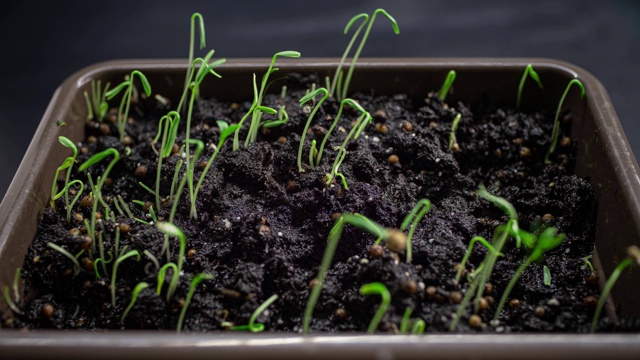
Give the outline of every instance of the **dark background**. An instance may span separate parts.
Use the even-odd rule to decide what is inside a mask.
[[[118,58],[183,58],[187,58],[190,15],[196,11],[202,13],[206,24],[208,48],[213,48],[219,57],[270,57],[279,50],[298,50],[306,57],[340,57],[349,38],[342,34],[343,27],[353,15],[383,7],[397,19],[401,32],[399,36],[392,35],[391,25],[381,18],[373,30],[362,56],[471,57],[552,57],[575,63],[593,73],[607,88],[635,154],[640,154],[640,124],[634,107],[640,99],[640,72],[637,67],[640,56],[640,3],[632,0],[600,1],[591,0],[569,1],[479,1],[471,0],[449,1],[369,1],[359,0],[285,1],[281,0],[259,1],[41,1],[4,0],[0,7],[0,194],[4,194],[56,87],[73,72],[93,63]]]

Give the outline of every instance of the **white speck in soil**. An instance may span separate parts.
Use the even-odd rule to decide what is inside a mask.
[[[552,299],[548,300],[547,304],[550,306],[560,306],[560,303],[558,299],[556,298],[550,298]]]
[[[434,242],[434,238],[432,238],[428,239],[429,244],[430,243],[433,243]]]
[[[186,158],[186,153],[184,152],[180,154],[182,155],[181,156],[183,159]]]
[[[418,282],[418,287],[421,291],[425,289],[425,283],[423,282]]]
[[[277,236],[282,237],[283,235],[283,233],[282,232],[278,232],[277,235]]]
[[[442,315],[441,318],[441,322],[445,323],[449,320],[448,319],[446,315]],[[455,314],[452,314],[452,316],[455,316]]]
[[[236,217],[236,220],[239,221],[240,221],[241,218],[240,217]]]
[[[231,229],[232,225],[230,221],[226,219],[223,220],[224,226],[227,229]]]
[[[372,137],[372,141],[373,143],[377,143],[381,141],[380,140],[377,136],[373,136],[375,137]]]
[[[565,251],[566,254],[569,254],[570,252],[570,248],[567,248]]]
[[[440,172],[442,171],[438,172],[438,176],[441,177],[442,176],[442,172]]]
[[[359,263],[363,265],[368,264],[369,261],[367,260],[369,259],[363,258],[359,261],[361,262]]]
[[[435,161],[435,163],[438,163],[442,160],[440,158],[436,158]]]
[[[387,154],[390,154],[394,151],[393,148],[388,148],[386,151]]]
[[[495,330],[497,331],[495,332],[501,333],[505,331],[505,328],[502,326],[497,327]]]
[[[491,326],[496,327],[500,324],[500,321],[496,319],[494,319],[489,322],[489,323]]]

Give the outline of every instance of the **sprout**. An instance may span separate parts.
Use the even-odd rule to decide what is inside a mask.
[[[525,82],[527,77],[531,77],[538,85],[540,89],[544,88],[538,75],[533,68],[531,64],[528,64],[525,69],[521,78],[518,89],[516,106],[516,110],[520,110],[521,98]]]
[[[340,94],[342,90],[341,87],[343,73],[342,68],[347,57],[360,32],[367,23],[369,19],[369,15],[365,13],[362,13],[355,16],[349,21],[345,27],[344,32],[345,36],[347,34],[353,24],[357,21],[362,18],[363,20],[362,22],[355,32],[347,46],[339,63],[334,75],[333,79],[334,80],[330,82],[328,77],[326,78],[327,82],[327,88],[329,88],[328,95],[332,97],[334,96],[336,89]]]
[[[453,147],[458,145],[456,136],[456,132],[461,118],[461,114],[457,114],[453,121],[449,138],[449,149],[450,151]]]
[[[154,265],[157,271],[160,267],[159,262],[155,256],[150,252],[148,250],[144,250],[143,253],[146,257],[150,259]]]
[[[536,240],[535,242],[535,246],[532,252],[522,264],[518,267],[504,291],[494,316],[494,320],[498,318],[503,307],[510,293],[524,271],[530,265],[534,262],[543,260],[544,254],[560,246],[567,236],[564,234],[560,234],[556,235],[558,230],[553,227],[551,227],[544,230]]]
[[[457,273],[455,279],[456,283],[460,281],[461,276],[466,263],[471,255],[474,246],[478,241],[487,248],[489,252],[495,253],[496,251],[492,245],[488,243],[486,239],[481,236],[476,236],[471,239],[469,243],[468,248],[461,262]],[[503,253],[497,253],[496,256],[503,256]]]
[[[131,102],[131,99],[134,87],[133,83],[136,76],[137,75],[143,87],[144,92],[147,96],[151,96],[151,87],[145,75],[141,72],[135,69],[124,81],[104,94],[107,100],[111,100],[124,89],[124,93],[119,107],[117,121],[118,129],[121,143],[123,142],[125,131],[125,125],[128,119],[128,115]]]
[[[330,174],[327,175],[326,185],[329,185],[338,174],[342,178],[344,189],[348,189],[345,178],[342,174],[338,173],[338,170],[345,158],[347,153],[346,148],[348,142],[352,136],[355,140],[363,130],[366,125],[371,122],[372,117],[369,113],[365,111],[360,107],[358,107],[358,110],[363,112],[350,131],[342,144],[338,149],[338,153],[334,161]]]
[[[186,236],[182,230],[176,226],[171,223],[165,222],[158,222],[156,226],[158,230],[168,236],[178,237],[179,243],[179,255],[177,268],[175,271],[174,277],[171,283],[175,285],[169,288],[171,289],[172,287],[174,292],[178,280],[177,276],[181,273],[182,269],[184,255],[186,247]],[[167,247],[167,253],[169,253],[169,249]]]
[[[57,170],[53,181],[51,197],[52,197],[51,206],[55,213],[55,205],[54,198],[56,193],[57,187],[57,182],[59,174],[61,170],[67,169],[65,181],[64,193],[65,195],[65,202],[67,209],[69,215],[70,213],[70,207],[73,206],[69,204],[69,200],[68,191],[70,176],[72,171],[73,165],[76,161],[78,152],[77,148],[73,142],[68,138],[63,136],[59,136],[58,139],[61,144],[66,147],[72,150],[73,156],[67,158],[63,163]],[[70,222],[70,217],[68,214],[67,223]]]
[[[585,89],[581,82],[577,79],[572,79],[568,84],[559,102],[555,117],[549,150],[545,156],[544,162],[547,164],[552,163],[549,159],[550,156],[555,150],[560,133],[560,126],[559,117],[562,106],[567,95],[572,85],[578,86],[580,90],[580,97],[583,98],[585,94]]]
[[[352,99],[345,99],[341,101],[339,109],[337,114],[331,126],[325,135],[322,142],[314,165],[318,166],[322,158],[324,148],[330,136],[337,124],[342,114],[344,106],[347,105],[351,106],[362,114],[368,114],[359,104],[358,102]],[[362,123],[362,119],[358,119],[358,124]],[[359,127],[355,125],[352,130]]]
[[[48,241],[47,246],[50,248],[58,252],[66,257],[73,262],[73,268],[74,276],[78,275],[80,271],[80,265],[77,259],[70,253],[65,249],[53,243],[49,242]]]
[[[9,286],[5,286],[4,289],[3,296],[7,305],[8,305],[14,313],[22,314],[19,308],[16,304],[20,302],[19,284],[21,271],[21,268],[16,268],[14,275],[12,286],[13,299],[10,294],[10,290]]]
[[[489,193],[484,186],[485,185],[480,184],[479,189],[475,192],[478,196],[492,203],[496,206],[500,208],[509,218],[510,231],[514,234],[516,241],[516,245],[519,249],[521,245],[521,238],[519,232],[518,217],[514,206],[505,199],[500,197],[495,196]]]
[[[158,156],[158,164],[156,178],[156,190],[155,188],[156,205],[157,209],[161,209],[160,194],[160,183],[163,159],[170,155],[176,140],[178,127],[180,120],[180,116],[178,112],[174,111],[170,111],[169,113],[161,118],[159,122],[157,135],[156,136],[151,143],[151,147]],[[156,150],[155,145],[158,141],[162,137],[160,149],[160,153]]]
[[[599,298],[592,322],[590,331],[591,333],[595,332],[598,324],[602,309],[610,293],[621,274],[624,269],[633,266],[640,266],[640,249],[636,245],[632,245],[627,248],[627,258],[623,259],[617,266],[612,273],[605,284]]]
[[[135,304],[135,302],[136,302],[140,292],[144,289],[150,286],[149,285],[149,284],[145,282],[139,282],[135,287],[132,293],[132,298],[129,304],[123,313],[120,320],[121,325],[124,325],[124,321],[126,317]]]
[[[406,242],[407,250],[406,258],[406,262],[409,263],[412,261],[412,239],[417,225],[422,219],[429,210],[431,206],[431,202],[427,199],[422,199],[416,203],[416,204],[409,214],[405,218],[402,223],[400,229],[401,231],[405,231],[409,225],[412,219],[411,228],[409,231]]]
[[[552,279],[551,274],[549,269],[545,264],[543,267],[543,284],[546,286],[551,286]]]
[[[91,84],[91,96],[84,90],[84,96],[87,107],[88,112],[87,116],[87,120],[94,120],[94,113],[97,122],[101,122],[108,112],[109,106],[106,100],[106,94],[108,91],[111,83],[107,83],[103,91],[101,84],[101,80],[92,80],[90,86]]]
[[[68,194],[70,187],[77,184],[78,186],[78,190],[75,196],[71,202],[66,205],[67,215],[67,222],[71,223],[71,212],[73,207],[82,195],[82,191],[84,190],[84,183],[80,180],[73,180],[66,185],[64,189],[57,194],[52,198],[52,202],[58,199],[64,194]]]
[[[184,318],[186,314],[186,311],[190,303],[195,292],[196,288],[202,281],[206,280],[210,280],[215,277],[211,274],[205,273],[201,273],[193,278],[191,281],[189,290],[179,316],[177,327],[177,332],[180,333],[182,329],[183,325]]]
[[[347,74],[344,81],[342,88],[337,90],[338,92],[338,99],[346,99],[348,90],[353,73],[355,69],[355,65],[362,51],[370,32],[376,17],[379,13],[388,18],[392,25],[395,34],[399,34],[399,28],[395,19],[383,9],[379,8],[374,11],[359,45],[353,57]],[[350,27],[355,21],[363,16],[360,14],[351,19],[345,28],[345,34],[347,33]],[[356,31],[355,35],[356,37],[362,27],[367,21],[366,16],[365,19],[358,30]],[[352,43],[351,42],[347,50],[349,50]]]
[[[200,41],[199,48],[203,50],[206,46],[206,43],[204,22],[203,18],[201,14],[196,12],[191,17],[190,33],[189,50],[188,65],[192,65],[194,54],[195,32],[195,24],[199,19],[199,31]],[[180,113],[184,102],[186,98],[189,87],[189,83],[193,75],[193,69],[189,67],[186,74],[184,85],[184,90],[177,108],[177,112]]]
[[[162,266],[158,272],[157,279],[157,285],[156,292],[159,296],[161,293],[162,286],[164,282],[166,274],[166,272],[170,267],[172,270],[172,276],[166,296],[166,300],[169,301],[174,294],[178,284],[179,276],[178,268],[176,264],[172,262],[169,262]]]
[[[262,123],[263,128],[272,128],[277,127],[283,125],[287,123],[289,119],[289,115],[286,111],[285,106],[280,106],[277,111],[277,115],[278,119],[277,120],[273,120],[265,121]],[[268,108],[266,109],[270,109],[272,108]]]
[[[254,100],[248,112],[243,117],[238,124],[239,126],[234,134],[233,151],[239,150],[239,132],[242,126],[249,115],[252,115],[249,131],[245,140],[244,147],[246,148],[250,142],[255,142],[256,140],[262,114],[265,111],[270,112],[272,109],[262,106],[263,95],[266,90],[268,79],[271,74],[279,70],[278,68],[273,68],[278,57],[300,58],[300,53],[296,51],[283,51],[274,54],[270,65],[266,73],[263,75],[260,89],[258,92],[256,81],[256,77],[254,72],[253,79]]]
[[[243,325],[237,326],[232,327],[231,330],[238,331],[244,331],[248,330],[255,333],[258,332],[262,332],[264,329],[264,324],[260,323],[255,323],[259,315],[265,311],[269,306],[277,300],[278,296],[274,294],[270,297],[255,310],[252,314],[247,325]]]
[[[116,286],[117,270],[120,263],[130,257],[135,256],[139,262],[141,256],[137,250],[132,250],[122,255],[116,259],[112,268],[112,272],[110,288],[111,292],[112,302],[112,306],[115,307],[116,305]]]
[[[99,179],[96,188],[99,192],[101,190],[107,177],[114,166],[118,162],[120,158],[119,152],[114,148],[109,148],[105,150],[90,157],[89,159],[79,166],[79,171],[85,171],[90,167],[98,163],[109,156],[113,156],[112,160],[107,166],[102,175]],[[98,199],[106,206],[101,196]]]
[[[387,311],[391,301],[391,296],[389,291],[385,285],[379,282],[375,282],[371,283],[365,284],[360,287],[360,295],[380,295],[382,299],[381,298],[381,303],[377,311],[369,324],[367,332],[370,334],[374,333],[383,317]]]
[[[299,102],[301,106],[313,100],[318,94],[323,94],[321,100],[316,103],[313,109],[310,114],[303,130],[301,134],[301,138],[298,151],[297,163],[299,172],[304,172],[304,169],[302,167],[302,154],[304,142],[305,137],[313,118],[318,110],[329,95],[329,94],[326,88],[321,88],[309,93],[301,98]],[[313,167],[313,151],[310,151],[310,166]]]
[[[592,257],[592,255],[587,255],[589,256],[582,257],[581,259],[584,263],[581,267],[581,269],[585,269],[588,267],[592,273],[593,271],[594,273],[594,269],[592,264],[590,260]]]
[[[456,73],[454,70],[450,70],[447,75],[445,80],[440,90],[439,91],[439,99],[444,102],[447,95],[450,91],[454,81],[455,81],[456,77]]]

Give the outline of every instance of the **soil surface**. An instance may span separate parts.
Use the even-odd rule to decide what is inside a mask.
[[[470,320],[473,308],[466,309],[457,332],[588,332],[598,294],[597,280],[583,260],[594,248],[594,193],[587,180],[574,175],[575,141],[563,134],[550,164],[543,164],[553,126],[553,112],[522,113],[489,104],[442,103],[434,93],[416,100],[401,94],[390,97],[361,92],[352,96],[374,117],[361,136],[347,145],[348,152],[340,170],[349,185],[346,191],[339,181],[327,186],[323,183],[339,147],[359,115],[348,106],[328,142],[319,168],[308,165],[309,144],[314,138],[319,144],[337,113],[339,103],[329,98],[319,110],[305,140],[302,174],[295,165],[298,147],[309,109],[297,104],[316,77],[293,75],[287,80],[288,96],[267,95],[262,104],[276,108],[285,106],[290,118],[284,126],[260,130],[257,142],[242,147],[249,122],[242,128],[240,150],[232,151],[230,138],[217,156],[197,197],[197,218],[191,219],[188,188],[182,193],[174,223],[188,235],[183,270],[174,297],[166,299],[170,278],[168,274],[157,295],[158,269],[143,251],[153,253],[161,266],[167,262],[163,235],[154,227],[119,214],[112,203],[116,195],[122,196],[136,218],[152,221],[148,211],[156,198],[137,184],[141,182],[154,189],[158,158],[150,144],[156,133],[158,120],[169,109],[152,98],[134,102],[127,128],[130,155],[118,136],[113,112],[103,123],[87,122],[87,139],[79,145],[78,163],[111,146],[122,155],[106,180],[102,195],[116,213],[116,222],[102,219],[100,230],[106,254],[116,252],[115,227],[122,229],[118,249],[138,250],[141,259],[130,257],[119,264],[116,282],[116,307],[112,306],[110,288],[113,260],[97,279],[93,264],[100,254],[90,250],[93,244],[82,221],[91,217],[91,207],[78,201],[67,224],[63,198],[56,201],[57,212],[46,209],[24,263],[25,297],[20,306],[24,314],[4,314],[4,324],[19,328],[100,329],[175,329],[193,277],[203,272],[215,275],[197,286],[184,318],[184,331],[218,330],[248,323],[253,312],[274,293],[279,298],[256,319],[269,331],[301,333],[305,307],[337,213],[360,213],[387,227],[397,228],[419,199],[428,198],[433,206],[415,229],[412,263],[406,263],[404,253],[370,251],[376,237],[351,225],[346,226],[311,322],[311,332],[365,332],[378,307],[381,297],[359,295],[359,288],[368,282],[383,282],[391,292],[391,304],[377,332],[398,333],[405,309],[412,308],[411,319],[423,318],[427,332],[446,332],[469,280],[452,281],[471,238],[478,235],[490,239],[496,227],[508,219],[499,208],[474,194],[481,183],[492,193],[511,201],[518,213],[520,226],[529,231],[535,226],[554,226],[567,236],[564,243],[525,270],[498,322],[491,322],[503,290],[528,252],[509,239],[486,290],[486,308],[479,311],[482,324]],[[237,123],[251,106],[250,98],[243,103],[227,103],[209,99],[196,101],[190,138],[201,139],[206,145],[200,161],[208,160],[221,134],[215,120]],[[161,195],[169,195],[177,163],[185,156],[177,150],[162,163]],[[476,244],[465,270],[470,275],[486,255],[486,248]],[[122,325],[120,319],[138,282],[148,282]],[[77,256],[80,266],[77,276],[70,259],[45,245],[52,241]],[[452,121],[459,112],[462,116],[456,134],[458,146],[448,149]],[[605,317],[599,329],[620,331],[638,326],[628,321],[616,328]],[[170,205],[164,200],[161,209],[155,209],[160,220],[169,218]],[[170,238],[171,261],[178,262],[178,240]],[[561,133],[569,134],[572,114],[564,113]],[[549,286],[543,284],[543,265],[548,267],[553,280]],[[96,177],[104,172],[106,161],[88,169]],[[183,144],[186,120],[182,119],[177,144]],[[71,174],[88,185],[86,172]],[[195,173],[196,181],[205,165],[198,162]],[[145,207],[134,204],[133,199],[146,202]],[[86,184],[83,197],[90,192]]]

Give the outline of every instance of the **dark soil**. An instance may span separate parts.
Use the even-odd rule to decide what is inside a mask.
[[[470,308],[457,328],[459,332],[588,331],[594,306],[586,297],[600,294],[581,258],[590,254],[594,246],[594,193],[587,180],[573,175],[575,152],[573,139],[563,138],[549,166],[542,161],[551,139],[553,112],[522,113],[489,104],[442,103],[435,95],[416,100],[400,94],[390,97],[361,93],[352,96],[375,117],[362,136],[350,144],[341,171],[347,179],[349,190],[336,183],[328,187],[322,183],[335,158],[334,147],[340,145],[358,114],[348,109],[325,150],[322,166],[299,173],[295,162],[301,133],[308,116],[297,103],[312,79],[293,75],[288,81],[287,98],[269,94],[263,104],[276,108],[284,104],[291,118],[286,125],[259,133],[258,141],[233,153],[229,140],[211,169],[198,196],[197,219],[190,219],[188,190],[183,193],[174,223],[187,233],[187,255],[176,296],[166,302],[166,284],[161,295],[156,295],[157,271],[146,256],[121,262],[117,279],[117,306],[112,307],[108,277],[97,279],[91,263],[98,253],[80,255],[81,271],[74,277],[70,260],[46,246],[47,241],[60,245],[73,254],[80,252],[87,235],[81,222],[66,223],[63,199],[57,201],[58,213],[47,208],[24,262],[25,292],[24,313],[9,321],[14,327],[76,329],[175,329],[192,277],[205,271],[216,277],[199,285],[185,316],[184,331],[221,330],[223,322],[245,325],[254,310],[272,294],[280,296],[258,319],[268,331],[300,332],[311,281],[315,278],[336,213],[358,212],[385,226],[397,228],[419,199],[427,198],[434,204],[415,231],[412,263],[406,264],[404,255],[384,250],[382,257],[372,257],[369,250],[376,237],[347,225],[312,320],[312,332],[365,331],[380,302],[379,296],[361,296],[358,290],[362,284],[377,281],[384,283],[392,293],[392,304],[377,331],[396,333],[406,307],[413,308],[412,318],[423,318],[427,332],[446,332],[458,305],[458,291],[464,292],[469,283],[454,284],[455,266],[461,261],[470,238],[479,234],[490,240],[495,228],[508,219],[496,206],[474,195],[482,182],[492,194],[508,199],[517,209],[521,227],[528,230],[534,222],[556,227],[568,237],[562,245],[546,255],[546,262],[528,267],[512,293],[513,306],[506,306],[499,324],[490,323],[504,288],[527,253],[510,241],[498,261],[487,292],[488,308],[479,312],[484,324],[473,329],[469,324]],[[132,139],[130,156],[118,140],[116,125],[107,120],[103,125],[87,123],[87,140],[81,144],[80,164],[92,154],[114,146],[123,157],[113,169],[102,193],[107,200],[121,194],[138,218],[150,220],[142,207],[131,203],[135,198],[154,204],[156,199],[138,185],[139,180],[153,188],[158,160],[150,145],[159,119],[168,110],[150,98],[135,104],[127,131]],[[207,143],[202,159],[208,159],[220,135],[215,120],[238,122],[251,103],[231,104],[211,99],[198,101],[190,135]],[[130,225],[130,231],[122,236],[119,246],[155,254],[163,265],[167,260],[161,253],[164,236],[155,228],[118,215],[118,222]],[[308,134],[302,163],[307,163],[310,139],[321,139],[337,111],[338,103],[329,99],[317,114],[312,131]],[[168,194],[179,153],[164,160],[161,195]],[[151,285],[143,291],[122,327],[119,321],[136,284],[143,280]],[[457,113],[462,114],[457,136],[459,152],[447,149],[452,120]],[[113,251],[116,224],[103,220],[105,249]],[[470,272],[481,262],[487,250],[476,245],[466,269]],[[551,287],[543,285],[543,264],[549,267],[552,277]],[[570,134],[571,114],[564,114],[562,134]],[[86,219],[91,216],[91,207],[73,210]],[[172,261],[177,261],[178,243],[171,239]],[[90,168],[95,177],[103,172],[106,162]],[[167,218],[170,210],[167,205],[158,211],[159,218]],[[182,144],[185,123],[183,119],[178,143]],[[74,172],[73,177],[86,181],[86,174]],[[400,161],[391,165],[389,156],[396,155]],[[602,328],[614,329],[606,318]],[[245,140],[246,126],[239,139]]]

